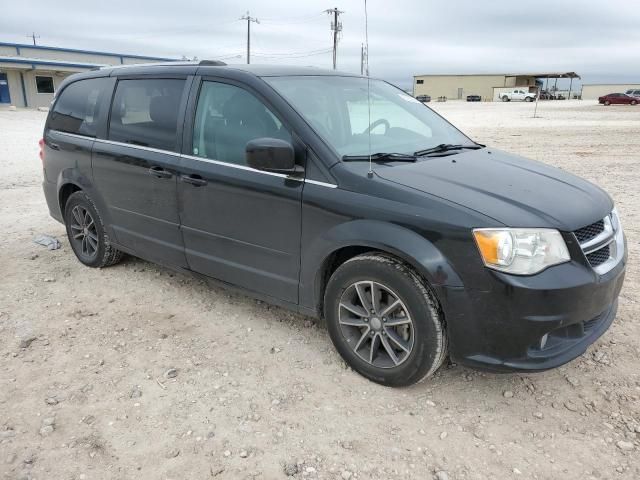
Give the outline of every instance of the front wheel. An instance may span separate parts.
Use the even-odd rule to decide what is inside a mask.
[[[370,253],[355,257],[342,264],[330,278],[325,294],[324,307],[328,330],[333,343],[344,360],[356,371],[370,380],[384,385],[397,387],[411,385],[433,374],[444,361],[447,351],[447,339],[443,321],[435,296],[412,270],[394,258],[381,254]]]
[[[611,105],[611,102],[608,100],[607,99],[604,103],[605,106],[607,106]]]
[[[74,252],[80,262],[89,267],[98,268],[112,265],[120,261],[123,254],[112,245],[103,225],[102,220],[92,200],[82,191],[77,191],[70,196],[65,206],[65,224],[69,241]]]
[[[629,103],[632,105],[636,105],[637,103],[637,101],[635,100],[633,100]]]

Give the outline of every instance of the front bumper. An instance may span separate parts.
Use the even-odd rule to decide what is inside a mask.
[[[617,312],[617,299],[624,280],[626,256],[610,271],[600,277],[590,267],[574,261],[553,267],[534,276],[518,277],[488,270],[488,289],[472,290],[461,288],[440,287],[437,292],[442,303],[450,339],[449,350],[453,361],[472,367],[493,371],[541,371],[560,366],[579,356],[609,328]]]

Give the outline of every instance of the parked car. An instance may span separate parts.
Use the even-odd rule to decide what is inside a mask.
[[[626,94],[620,93],[611,93],[604,96],[599,97],[598,100],[599,104],[609,105],[616,104],[623,104],[636,105],[640,99]]]
[[[431,96],[427,95],[419,95],[415,98],[419,101],[423,103],[427,103],[431,101]]]
[[[626,267],[626,249],[622,227],[612,200],[602,189],[565,171],[476,143],[410,95],[381,80],[310,68],[175,62],[168,64],[107,68],[71,76],[62,81],[49,113],[40,145],[44,179],[43,187],[50,214],[66,226],[69,244],[79,261],[89,267],[109,267],[128,254],[234,287],[274,304],[326,320],[329,335],[340,355],[352,368],[373,381],[392,386],[410,385],[434,373],[448,355],[456,363],[496,371],[539,371],[559,366],[582,354],[613,323]],[[378,99],[369,111],[370,97]]]
[[[530,102],[535,101],[536,97],[535,93],[526,92],[525,90],[521,89],[514,89],[513,91],[507,92],[502,92],[499,94],[500,98],[503,102],[514,101],[525,101]]]
[[[481,96],[479,95],[469,95],[466,97],[466,101],[469,102],[480,102],[481,100]]]
[[[632,96],[638,98],[640,98],[640,89],[630,89],[626,91],[626,95]]]

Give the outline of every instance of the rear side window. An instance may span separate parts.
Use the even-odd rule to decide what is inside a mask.
[[[55,104],[49,119],[48,128],[56,130],[95,138],[98,128],[98,123],[101,105],[105,104],[105,99],[111,92],[108,87],[110,83],[109,78],[96,78],[75,82],[67,86],[62,92]]]
[[[118,82],[112,106],[109,129],[109,139],[120,142],[172,151],[177,151],[177,138],[178,112],[183,92],[185,81],[180,79],[137,79],[133,80],[122,80]]]

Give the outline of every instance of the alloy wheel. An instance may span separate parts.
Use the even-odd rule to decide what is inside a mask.
[[[90,259],[96,256],[98,249],[98,235],[95,222],[91,214],[86,208],[81,205],[77,205],[71,210],[72,216],[70,226],[72,237],[70,240],[75,244],[77,250],[85,258]]]
[[[414,324],[405,305],[398,295],[385,285],[372,281],[360,281],[352,284],[344,290],[340,298],[338,319],[342,334],[355,353],[364,361],[376,367],[383,368],[393,368],[407,360],[413,348],[414,342]]]

